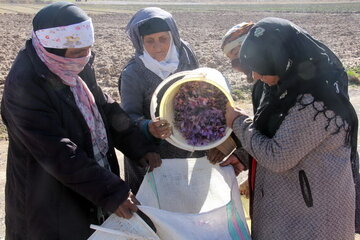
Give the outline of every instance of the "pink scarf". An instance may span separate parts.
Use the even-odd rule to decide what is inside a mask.
[[[74,96],[76,104],[83,116],[90,130],[93,146],[97,146],[101,153],[105,156],[108,150],[108,145],[107,136],[104,124],[98,109],[93,95],[85,83],[78,74],[83,70],[90,58],[91,54],[85,57],[77,58],[66,58],[47,52],[41,44],[34,31],[32,34],[32,44],[37,54],[44,64],[48,67],[50,71],[59,76],[64,84],[69,86]]]

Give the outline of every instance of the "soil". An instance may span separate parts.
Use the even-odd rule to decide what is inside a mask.
[[[243,21],[257,21],[264,17],[273,16],[285,18],[290,20],[307,30],[314,37],[323,42],[337,54],[346,68],[360,67],[360,29],[357,25],[360,21],[360,13],[285,13],[263,12],[244,12],[239,11],[185,12],[171,12],[177,22],[181,37],[192,45],[198,57],[201,66],[216,68],[228,78],[233,88],[243,89],[244,99],[248,98],[250,85],[244,81],[245,77],[231,70],[228,61],[220,50],[221,39],[224,33],[232,26]],[[115,14],[101,14],[91,15],[94,23],[96,40],[93,50],[96,54],[95,66],[98,82],[105,92],[111,95],[115,100],[119,100],[117,85],[119,75],[122,69],[134,52],[133,48],[124,31],[127,23],[131,19],[132,13],[119,13]],[[17,53],[31,33],[31,24],[33,15],[27,14],[0,14],[0,62],[0,97],[1,99],[5,78]],[[4,193],[7,143],[4,139],[0,144],[0,191]],[[4,239],[4,194],[0,194],[0,239]],[[351,99],[358,114],[360,109],[360,88],[350,90]]]

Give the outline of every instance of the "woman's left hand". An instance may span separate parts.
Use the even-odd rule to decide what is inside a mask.
[[[226,120],[226,123],[229,128],[231,128],[233,127],[233,123],[236,118],[240,116],[248,116],[248,114],[242,109],[238,107],[233,107],[229,104],[227,104],[226,108],[226,112],[225,116]]]
[[[149,167],[149,172],[153,171],[154,168],[160,167],[162,163],[162,159],[161,159],[159,154],[154,152],[147,152],[140,160],[140,164],[145,168]]]

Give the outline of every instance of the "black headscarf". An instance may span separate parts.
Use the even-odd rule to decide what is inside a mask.
[[[88,20],[89,18],[85,12],[82,9],[71,3],[65,2],[57,2],[49,5],[41,9],[35,16],[32,23],[34,32],[38,30],[62,26],[66,26],[79,23]],[[65,56],[66,49],[44,48],[49,52],[61,56]]]
[[[357,141],[358,121],[356,113],[352,105],[349,100],[348,91],[348,80],[347,75],[340,61],[332,51],[322,43],[311,37],[307,32],[288,20],[277,18],[265,18],[258,22],[250,31],[243,43],[240,52],[240,62],[249,66],[251,70],[262,75],[278,75],[280,79],[277,85],[272,87],[266,86],[265,93],[266,97],[262,101],[255,114],[254,121],[255,127],[263,134],[269,137],[273,137],[291,107],[295,105],[297,99],[307,93],[309,93],[315,98],[311,105],[316,101],[323,101],[325,110],[318,110],[318,114],[324,114],[326,110],[334,111],[336,116],[339,116],[350,125],[347,129],[344,124],[338,127],[338,131],[333,134],[335,134],[343,127],[347,132],[347,137],[344,143],[351,146],[351,159],[354,178],[359,175],[359,167],[357,155]],[[334,118],[328,118],[329,123]]]
[[[170,31],[170,29],[167,23],[163,19],[159,18],[151,18],[144,23],[139,26],[139,32],[141,36],[143,36],[161,32],[165,32]]]

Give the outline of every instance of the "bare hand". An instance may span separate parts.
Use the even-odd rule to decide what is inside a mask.
[[[140,163],[144,168],[149,167],[149,170],[150,172],[153,171],[154,168],[161,166],[162,162],[162,161],[159,154],[154,152],[148,152],[140,159]]]
[[[213,149],[210,149],[207,153],[208,158],[210,162],[210,163],[215,164],[221,162],[225,157],[225,156],[221,151],[216,148],[211,148]]]
[[[167,120],[160,120],[160,118],[156,118],[156,119],[149,122],[148,125],[149,131],[153,136],[157,138],[164,139],[168,137],[172,134],[172,130],[170,125]]]
[[[138,209],[139,208],[135,205],[140,205],[140,203],[130,191],[127,199],[115,210],[115,214],[120,217],[122,217],[128,219],[132,217],[133,213],[134,211],[135,213]]]
[[[225,113],[226,122],[227,126],[231,128],[233,127],[233,123],[236,118],[240,116],[248,116],[248,114],[242,109],[238,107],[233,108],[230,104],[227,104],[226,109],[226,115]]]
[[[240,173],[241,172],[247,168],[239,161],[239,159],[235,156],[237,155],[231,154],[228,159],[221,163],[220,166],[224,167],[225,166],[232,165],[233,168],[235,172],[235,174],[237,177]]]
[[[246,195],[244,196],[248,199],[250,196],[250,192],[248,178],[247,180],[240,184],[239,188],[241,196],[242,195]]]

